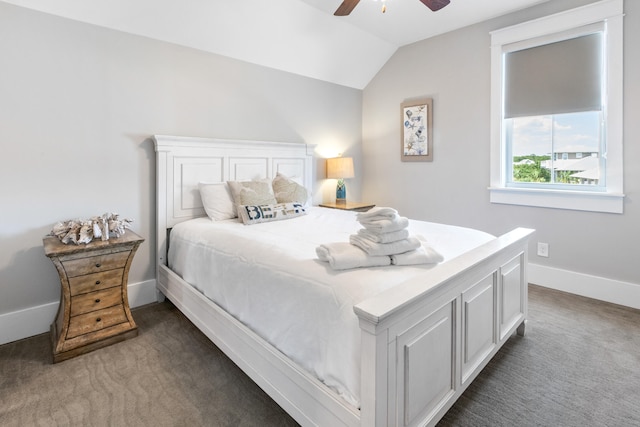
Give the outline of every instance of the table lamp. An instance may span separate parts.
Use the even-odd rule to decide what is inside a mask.
[[[353,159],[350,157],[337,157],[335,158],[329,158],[326,162],[327,178],[332,179],[337,179],[336,198],[336,202],[342,203],[346,202],[346,187],[343,179],[354,178],[354,172]]]

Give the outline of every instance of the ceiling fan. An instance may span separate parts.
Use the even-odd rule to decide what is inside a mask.
[[[334,13],[335,16],[344,16],[349,15],[359,2],[361,0],[343,0],[342,4],[338,8]],[[450,3],[450,0],[420,0],[421,2],[434,12],[439,10],[446,6]]]

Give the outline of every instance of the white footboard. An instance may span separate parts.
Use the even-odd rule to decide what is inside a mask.
[[[361,426],[411,426],[436,424],[503,344],[516,329],[522,335],[527,314],[527,287],[526,274],[528,237],[534,230],[518,228],[468,253],[435,268],[426,275],[419,277],[357,305],[354,310],[359,317],[362,334]]]

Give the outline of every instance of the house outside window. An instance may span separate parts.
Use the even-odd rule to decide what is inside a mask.
[[[492,32],[491,167],[490,202],[569,209],[622,213],[624,199],[622,181],[622,42],[623,0],[605,0],[600,2]]]

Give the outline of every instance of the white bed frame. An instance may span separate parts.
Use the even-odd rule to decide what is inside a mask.
[[[313,183],[313,146],[302,144],[228,140],[165,136],[154,136],[157,159],[157,278],[159,298],[167,297],[232,360],[302,426],[410,426],[435,425],[505,342],[516,331],[523,336],[527,311],[527,241],[533,230],[518,228],[484,245],[436,267],[353,307],[361,326],[361,410],[354,408],[314,377],[185,282],[167,267],[166,259],[169,231],[179,222],[205,215],[197,188],[198,181],[216,182],[272,177],[278,172],[297,178],[310,189]]]

